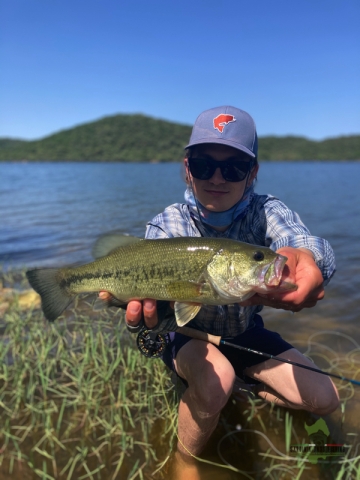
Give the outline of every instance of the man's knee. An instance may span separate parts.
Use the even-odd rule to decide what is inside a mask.
[[[300,408],[322,416],[329,414],[336,410],[339,406],[339,398],[337,390],[332,381],[328,378],[324,378],[316,384],[312,383],[307,386],[307,388],[303,388],[302,391],[297,394],[289,395],[288,400],[296,405]]]
[[[230,363],[216,366],[209,365],[201,370],[201,381],[189,385],[189,393],[193,401],[196,402],[199,411],[203,412],[204,415],[212,416],[220,412],[226,404],[232,392],[233,386],[235,379],[235,373],[233,368]]]
[[[214,415],[220,412],[225,405],[232,392],[233,385],[235,380],[235,373],[231,364],[225,356],[214,346],[199,340],[190,340],[179,352],[175,360],[175,364],[178,374],[186,380],[189,386],[188,393],[197,410],[203,412],[207,415]]]
[[[316,394],[314,396],[308,404],[308,408],[311,412],[322,416],[327,415],[335,411],[339,407],[340,403],[338,393],[336,388],[330,379],[328,379],[328,384],[322,388],[317,390]]]
[[[264,385],[258,387],[258,394],[262,397],[283,406],[287,406],[291,408],[302,409],[321,415],[326,415],[331,413],[339,407],[339,399],[337,389],[329,377],[313,372],[308,372],[299,368],[295,369],[287,364],[276,364],[272,359],[249,369],[246,373],[263,382]],[[297,351],[293,349],[283,354],[287,359],[315,368],[317,367],[304,357]]]

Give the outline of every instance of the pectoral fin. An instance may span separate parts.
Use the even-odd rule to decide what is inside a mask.
[[[174,308],[176,321],[178,326],[181,327],[185,325],[190,321],[197,315],[201,308],[201,305],[197,304],[182,303],[176,302],[175,303]]]

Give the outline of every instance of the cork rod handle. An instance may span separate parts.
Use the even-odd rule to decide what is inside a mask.
[[[188,327],[181,327],[176,330],[179,333],[183,334],[192,338],[201,340],[206,341],[215,345],[219,346],[221,342],[221,337],[219,336],[212,335],[202,331],[196,330],[192,328]]]

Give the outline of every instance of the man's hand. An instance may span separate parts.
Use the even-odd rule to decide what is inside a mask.
[[[283,271],[282,280],[296,284],[299,288],[295,291],[283,292],[277,292],[275,288],[273,292],[265,294],[257,294],[240,304],[241,306],[262,305],[269,306],[275,308],[289,310],[297,312],[305,308],[310,308],[316,305],[316,302],[324,298],[323,278],[321,273],[314,260],[313,254],[308,249],[302,248],[283,247],[276,252],[288,257],[288,259]]]
[[[152,329],[157,325],[158,321],[157,315],[156,300],[150,299],[144,299],[142,302],[137,300],[133,300],[129,302],[127,307],[125,319],[126,322],[129,326],[134,327],[138,325],[142,317],[142,312],[144,317],[144,321],[147,328]]]
[[[158,323],[156,303],[156,300],[150,299],[144,299],[143,302],[136,300],[130,301],[127,306],[125,319],[127,324],[132,327],[136,327],[140,322],[143,314],[146,327],[150,329],[155,327]],[[111,295],[105,291],[100,291],[99,296],[102,300],[107,301]]]

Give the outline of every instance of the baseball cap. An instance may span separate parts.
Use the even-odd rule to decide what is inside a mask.
[[[257,157],[258,144],[256,128],[254,121],[248,113],[240,109],[230,106],[220,106],[205,111],[200,114],[195,121],[189,143],[185,149],[196,145],[210,143],[223,144],[240,150],[252,157]]]

